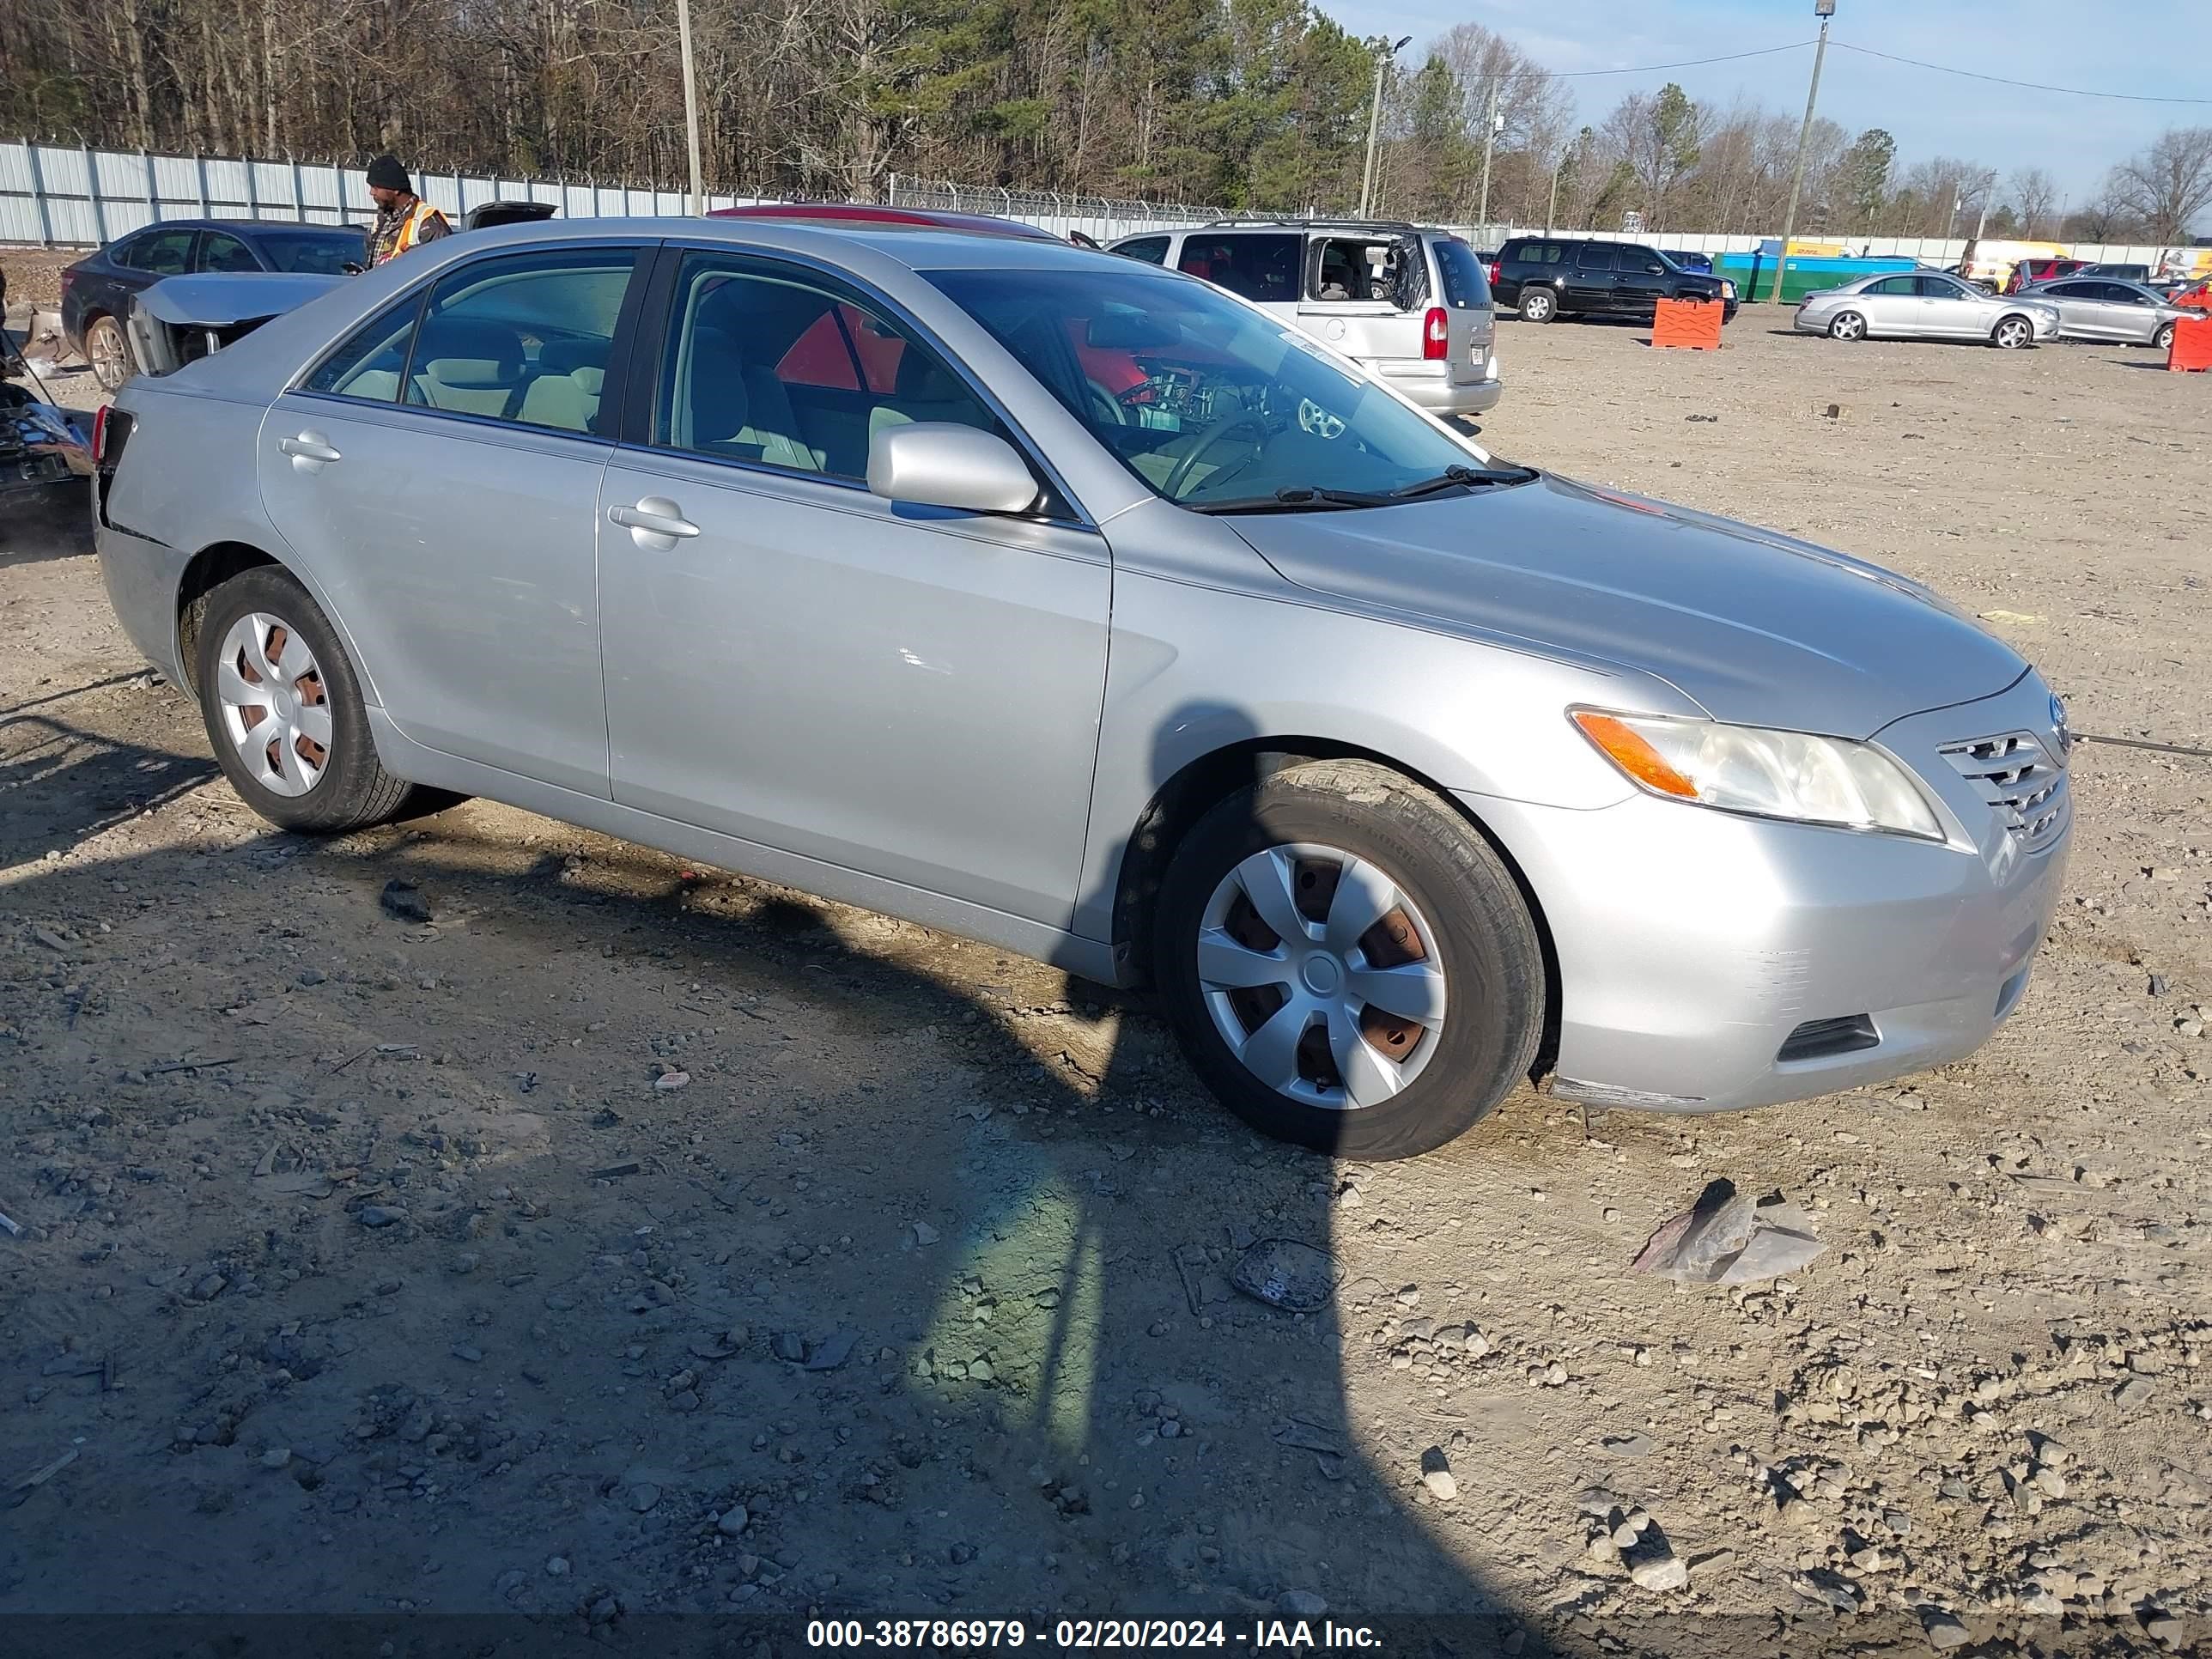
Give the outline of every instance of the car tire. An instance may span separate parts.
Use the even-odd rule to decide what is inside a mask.
[[[1261,1133],[1346,1158],[1386,1161],[1439,1148],[1490,1113],[1530,1070],[1544,1024],[1547,969],[1537,931],[1516,879],[1485,838],[1438,796],[1372,763],[1327,761],[1295,765],[1239,790],[1211,810],[1176,846],[1160,890],[1154,925],[1154,975],[1166,1014],[1196,1073],[1230,1109]],[[1395,1011],[1357,998],[1363,975],[1378,993],[1388,983]],[[1328,937],[1333,916],[1347,933],[1372,909],[1378,918],[1352,939]],[[1263,907],[1289,926],[1311,930],[1297,943],[1261,919]]]
[[[1990,337],[1991,343],[2000,349],[2016,350],[2033,345],[2034,339],[2034,325],[2027,318],[2014,314],[2002,319],[1993,330]]]
[[[229,579],[210,595],[199,624],[195,654],[196,683],[209,738],[221,768],[246,805],[270,823],[289,830],[334,835],[400,817],[415,793],[413,786],[384,770],[374,749],[358,678],[334,629],[300,582],[277,568],[261,565]],[[267,702],[253,702],[254,688],[278,686]]]
[[[1867,337],[1867,327],[1863,316],[1853,311],[1842,311],[1832,319],[1826,331],[1831,338],[1854,343],[1864,340]]]
[[[1559,313],[1557,297],[1548,289],[1533,288],[1523,293],[1521,303],[1521,315],[1524,320],[1546,325],[1554,320]]]
[[[2164,352],[2170,352],[2175,337],[2176,324],[2171,320],[2159,328],[2153,343],[2156,349]]]
[[[111,394],[119,390],[137,371],[126,334],[119,320],[110,314],[96,317],[84,330],[84,354],[102,391]]]

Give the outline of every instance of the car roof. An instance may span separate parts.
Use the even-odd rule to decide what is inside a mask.
[[[813,220],[774,215],[732,216],[607,217],[550,221],[470,232],[465,242],[471,251],[496,247],[523,248],[566,242],[614,239],[710,245],[836,258],[846,251],[864,249],[915,271],[982,268],[1096,270],[1095,261],[1111,258],[1117,269],[1144,269],[1103,251],[1081,248],[1046,235],[1030,237],[860,219]]]
[[[110,240],[110,245],[132,238],[146,232],[183,229],[218,229],[249,237],[270,232],[344,234],[356,236],[365,234],[361,226],[312,223],[291,221],[223,219],[210,217],[164,218],[120,234]]]
[[[803,203],[799,204],[755,204],[716,210],[705,216],[711,218],[769,218],[799,222],[848,222],[914,228],[936,228],[1055,242],[1060,239],[1037,227],[1003,217],[934,210],[905,209],[864,204]]]

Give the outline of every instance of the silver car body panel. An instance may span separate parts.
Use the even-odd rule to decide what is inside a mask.
[[[1948,757],[1958,746],[2019,732],[2053,745],[2048,690],[2011,651],[1905,579],[1768,532],[1553,480],[1369,511],[1246,518],[1201,517],[1158,498],[921,271],[1097,258],[1048,245],[922,233],[860,233],[757,222],[526,226],[434,245],[274,319],[232,348],[118,399],[137,419],[97,538],[112,599],[139,648],[178,678],[178,590],[191,556],[222,543],[267,551],[293,570],[331,618],[361,673],[380,758],[400,777],[486,797],[1127,983],[1139,970],[1116,932],[1125,858],[1150,805],[1187,768],[1279,752],[1371,752],[1460,803],[1522,872],[1560,967],[1559,1085],[1596,1097],[1698,1110],[1790,1098],[1915,1069],[1970,1050],[2011,1006],[2056,898],[2065,823],[2027,851],[1990,790]],[[997,518],[899,505],[816,477],[288,390],[362,319],[456,261],[560,239],[696,242],[832,268],[891,305],[975,379],[1073,505],[1066,520]],[[1640,793],[1573,732],[1565,711],[1576,703],[1873,738],[1941,803],[1945,844],[1736,817]],[[1863,1014],[1880,1030],[1875,1048],[1809,1063],[1774,1058],[1797,1023]],[[606,514],[652,495],[675,500],[699,536],[650,548]],[[356,461],[418,509],[335,491],[315,510],[304,491]],[[297,424],[344,456],[316,472],[275,447]]]

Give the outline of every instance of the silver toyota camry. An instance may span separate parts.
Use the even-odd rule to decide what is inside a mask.
[[[2058,305],[2032,292],[2017,295],[1992,295],[1943,272],[1922,270],[1863,277],[1838,288],[1807,295],[1795,315],[1795,328],[1847,342],[1875,337],[1982,342],[2009,350],[2051,340],[2059,331]]]
[[[457,237],[341,285],[210,356],[125,389],[98,442],[98,545],[113,605],[143,653],[198,699],[216,756],[246,801],[281,827],[342,831],[401,812],[418,788],[477,794],[1046,959],[1100,982],[1152,986],[1198,1072],[1229,1106],[1265,1132],[1351,1156],[1387,1158],[1438,1146],[1526,1080],[1583,1102],[1686,1113],[1783,1103],[1917,1071],[1972,1052],[2017,1006],[2058,894],[2070,824],[2064,712],[2028,664],[1920,586],[1790,538],[1504,464],[1283,321],[1192,277],[1070,247],[931,231],[601,220]]]

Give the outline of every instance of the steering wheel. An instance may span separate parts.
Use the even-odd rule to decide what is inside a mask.
[[[1199,462],[1213,447],[1241,428],[1251,428],[1264,443],[1268,430],[1261,416],[1249,410],[1240,410],[1215,421],[1200,434],[1193,446],[1169,475],[1164,486],[1164,493],[1170,500],[1181,500],[1182,487]]]
[[[1085,378],[1087,401],[1103,425],[1125,425],[1128,423],[1128,416],[1122,404],[1099,380]]]
[[[1340,436],[1348,424],[1342,417],[1335,416],[1310,399],[1302,398],[1297,410],[1298,422],[1302,429],[1312,435],[1326,440],[1333,440]]]

